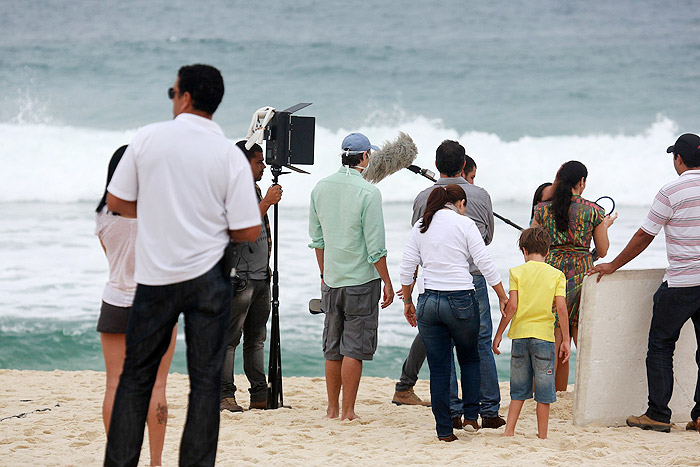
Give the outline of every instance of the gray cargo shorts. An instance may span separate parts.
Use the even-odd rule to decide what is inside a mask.
[[[361,285],[333,288],[323,284],[322,293],[321,308],[325,313],[323,336],[323,347],[325,360],[341,360],[344,356],[360,360],[372,360],[377,346],[377,337],[380,291],[380,278]]]

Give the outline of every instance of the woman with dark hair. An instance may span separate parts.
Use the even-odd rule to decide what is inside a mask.
[[[106,388],[102,410],[103,419],[106,434],[109,430],[114,399],[125,359],[127,323],[136,288],[134,280],[135,246],[137,227],[136,220],[108,210],[106,202],[107,198],[107,189],[115,170],[127,147],[122,145],[114,154],[110,160],[104,194],[96,209],[96,232],[109,263],[109,279],[104,288],[101,309],[96,329],[100,333],[106,372]],[[176,326],[173,331],[169,347],[161,360],[151,397],[147,419],[150,453],[150,466],[160,466],[167,421],[167,406],[165,393],[166,379],[173,356],[176,338]]]
[[[569,161],[561,166],[556,176],[552,201],[539,204],[534,209],[532,227],[542,226],[549,234],[551,239],[551,247],[545,261],[563,272],[567,280],[566,296],[570,334],[577,346],[578,338],[578,323],[582,281],[587,271],[593,268],[593,257],[590,251],[590,244],[593,239],[598,257],[604,257],[607,253],[609,245],[608,230],[618,215],[606,216],[603,209],[593,202],[584,199],[581,195],[585,188],[588,173],[585,165],[577,161]],[[568,382],[569,364],[561,362],[558,358],[555,374],[556,391],[566,391]],[[555,327],[556,351],[558,356],[561,340],[561,331],[557,320]]]
[[[412,326],[417,325],[425,346],[431,375],[430,388],[438,438],[444,441],[455,441],[450,410],[450,379],[453,341],[456,348],[461,374],[464,425],[478,428],[480,376],[480,362],[478,348],[480,318],[472,277],[469,272],[469,258],[474,262],[498,295],[502,311],[508,300],[495,265],[473,220],[466,216],[466,195],[462,187],[455,185],[434,188],[429,197],[423,218],[416,222],[410,234],[400,267],[405,317]],[[419,295],[417,310],[411,298],[412,286],[418,266],[422,266],[425,292]]]
[[[530,220],[531,225],[534,217],[534,211],[536,206],[541,203],[547,201],[551,200],[553,192],[552,182],[545,182],[540,185],[536,190],[533,197]]]

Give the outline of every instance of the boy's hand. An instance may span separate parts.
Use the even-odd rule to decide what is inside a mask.
[[[560,358],[562,363],[565,363],[569,361],[571,351],[569,342],[565,341],[560,344],[559,356]]]
[[[498,348],[501,342],[502,338],[503,337],[499,334],[495,334],[492,345],[492,349],[494,353],[494,354],[499,355],[501,354],[499,349]]]

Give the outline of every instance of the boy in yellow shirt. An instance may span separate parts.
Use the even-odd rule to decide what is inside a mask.
[[[517,420],[525,400],[532,398],[534,385],[534,397],[537,403],[538,438],[547,439],[550,404],[556,401],[554,372],[555,368],[555,348],[554,329],[555,317],[551,309],[554,302],[563,337],[559,352],[565,363],[570,357],[568,317],[566,306],[566,281],[563,272],[543,262],[550,246],[550,238],[546,231],[538,227],[524,230],[519,238],[519,245],[526,263],[510,270],[509,300],[493,341],[493,352],[500,356],[499,346],[508,323],[512,320],[508,336],[512,341],[510,372],[510,391],[511,399],[504,436],[513,436]]]

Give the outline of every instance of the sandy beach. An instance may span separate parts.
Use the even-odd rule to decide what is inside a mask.
[[[388,378],[363,378],[359,389],[357,409],[361,419],[350,422],[324,419],[325,386],[323,378],[284,378],[285,403],[294,407],[268,411],[248,411],[241,413],[222,413],[217,465],[368,465],[372,464],[405,465],[433,465],[468,462],[473,465],[700,465],[700,434],[686,431],[684,425],[676,424],[670,434],[650,432],[625,427],[613,428],[598,426],[576,427],[571,422],[573,393],[559,393],[551,412],[549,439],[540,441],[537,436],[533,401],[526,403],[513,438],[500,438],[501,430],[457,431],[458,441],[451,443],[439,442],[436,437],[432,412],[424,407],[396,406],[390,403],[394,382]],[[104,373],[91,371],[65,372],[0,370],[0,464],[10,466],[44,465],[49,466],[101,465],[103,459],[105,440],[101,419]],[[169,419],[163,456],[164,465],[177,465],[179,442],[186,412],[188,383],[186,374],[170,374],[168,382]],[[506,415],[509,402],[507,383],[501,383],[502,403],[501,413]],[[429,396],[428,381],[421,380],[416,387],[418,395]],[[139,465],[149,465],[148,447],[145,441]],[[247,393],[239,390],[237,395],[240,402],[247,402]],[[236,376],[240,387],[247,388],[244,376]]]

